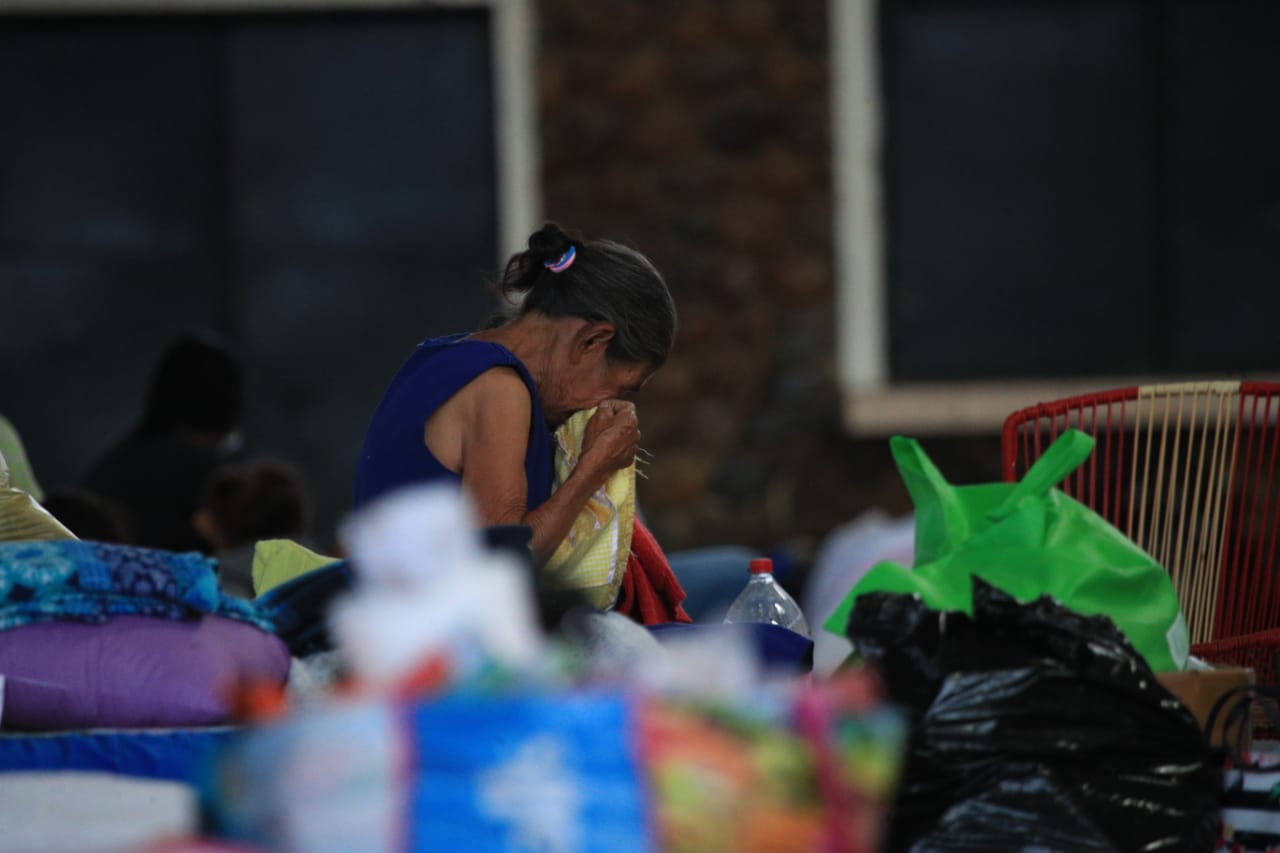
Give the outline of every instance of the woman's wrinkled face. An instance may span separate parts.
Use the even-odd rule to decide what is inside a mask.
[[[540,390],[541,403],[547,420],[553,428],[562,423],[575,412],[592,408],[609,399],[627,399],[636,395],[655,370],[649,363],[631,364],[609,362],[602,350],[579,359],[576,364],[566,363],[559,366]]]

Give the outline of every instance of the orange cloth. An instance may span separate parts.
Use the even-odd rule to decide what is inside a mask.
[[[629,558],[614,610],[645,626],[673,622],[692,623],[691,619],[681,605],[686,596],[657,541],[639,520],[635,518]]]

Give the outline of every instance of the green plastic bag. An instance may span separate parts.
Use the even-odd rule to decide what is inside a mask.
[[[917,593],[932,609],[972,612],[971,575],[976,575],[1026,603],[1046,593],[1078,613],[1109,615],[1156,672],[1184,669],[1189,653],[1189,636],[1177,595],[1166,571],[1148,554],[1092,510],[1054,487],[1088,458],[1095,440],[1074,428],[1064,433],[1037,461],[1019,484],[998,483],[959,487],[948,484],[915,440],[897,436],[890,440],[893,456],[915,505],[915,569],[888,562],[877,564],[858,582],[823,627],[842,636],[856,597],[871,592]]]

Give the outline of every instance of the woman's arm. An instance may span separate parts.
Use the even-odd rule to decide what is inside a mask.
[[[481,375],[455,397],[461,423],[461,475],[464,488],[474,500],[482,525],[525,524],[533,530],[532,546],[536,561],[544,563],[568,534],[574,521],[592,495],[614,471],[632,462],[640,436],[634,405],[623,401],[605,401],[587,426],[580,463],[545,503],[531,510],[527,506],[527,482],[524,465],[532,407],[527,386],[514,370],[496,368]]]
[[[540,563],[545,562],[569,533],[570,528],[593,494],[602,487],[614,472],[631,464],[637,453],[640,434],[634,403],[618,400],[607,400],[601,403],[589,422],[584,434],[582,451],[577,465],[546,502],[527,514],[525,523],[534,528],[533,544],[535,555]],[[546,530],[546,539],[540,542],[539,530]]]

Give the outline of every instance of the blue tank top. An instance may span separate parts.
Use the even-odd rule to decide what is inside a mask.
[[[354,504],[356,508],[401,486],[434,481],[460,482],[460,476],[440,463],[424,443],[424,426],[432,414],[456,393],[487,369],[499,366],[515,367],[529,390],[532,406],[525,470],[527,481],[527,508],[531,510],[544,503],[551,494],[553,482],[553,440],[538,399],[535,382],[523,363],[509,350],[499,344],[469,339],[461,334],[423,341],[395,375],[374,413],[365,438],[356,470]]]

